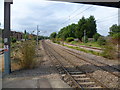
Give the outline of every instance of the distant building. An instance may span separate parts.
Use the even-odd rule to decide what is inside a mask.
[[[88,41],[94,41],[94,38],[88,38]]]
[[[25,35],[21,32],[11,31],[11,37],[16,38],[18,40],[22,40],[23,39],[23,35]]]

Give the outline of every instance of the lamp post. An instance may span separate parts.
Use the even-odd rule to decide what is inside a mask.
[[[3,35],[4,39],[4,47],[6,50],[4,53],[4,61],[5,59],[4,63],[5,61],[4,66],[4,70],[5,74],[10,74],[11,70],[11,66],[10,53],[10,13],[11,7],[10,9],[10,4],[13,4],[13,0],[4,0],[4,37]]]

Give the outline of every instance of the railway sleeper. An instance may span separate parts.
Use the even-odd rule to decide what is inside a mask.
[[[93,84],[79,84],[84,88],[92,88],[97,87],[101,87],[101,86]]]
[[[70,75],[76,78],[83,78],[88,77],[84,74],[72,74],[74,75]]]
[[[83,72],[78,71],[80,72],[76,72],[72,71],[74,72],[68,72],[72,75],[84,74],[83,73]]]

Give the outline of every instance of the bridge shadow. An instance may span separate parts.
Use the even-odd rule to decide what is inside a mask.
[[[48,76],[49,78],[49,74],[51,76],[54,74],[59,74],[59,73],[55,66],[54,65],[50,65],[46,66],[42,65],[42,66],[37,67],[33,69],[24,69],[12,71],[9,75],[5,75],[3,72],[3,78],[7,77],[10,78],[15,78],[24,77],[22,78],[27,77],[25,78],[30,77],[32,78],[37,77],[41,77]],[[95,67],[94,65],[90,65],[86,64],[84,65],[76,67],[80,69],[78,70],[85,71],[87,73],[94,73],[96,71],[100,70],[108,72],[113,72],[111,73],[116,72],[118,72],[119,74],[120,70],[119,68],[120,66],[120,65],[114,65],[110,67],[115,67],[119,69],[113,69],[115,68],[111,69],[109,66],[105,65],[107,66],[101,66]],[[71,70],[75,70],[77,68],[75,67],[70,67],[68,68],[67,66],[67,69]]]
[[[120,72],[120,67],[119,69],[120,65],[113,65],[110,67],[106,65],[104,66],[97,66],[97,67],[93,65],[85,64],[86,65],[78,66],[79,69],[87,72],[88,73],[94,73],[96,71],[100,70],[112,73],[115,72]],[[112,69],[112,67],[113,67],[113,68]]]

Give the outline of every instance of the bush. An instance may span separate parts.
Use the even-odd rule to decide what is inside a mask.
[[[115,47],[112,43],[108,42],[110,43],[107,42],[105,46],[104,44],[103,52],[101,54],[103,57],[111,59],[116,59],[117,58],[117,54],[115,53],[116,51]]]
[[[112,39],[113,43],[116,44],[120,44],[120,33],[116,33],[118,34],[113,34]]]
[[[98,38],[97,43],[101,46],[106,44],[106,42],[105,38],[101,36],[101,37]]]
[[[95,33],[93,37],[95,42],[96,42],[101,35],[98,33],[96,33],[96,35]]]
[[[74,38],[73,37],[69,37],[65,40],[68,42],[74,41]]]
[[[36,64],[35,59],[35,55],[36,57],[35,52],[35,43],[30,41],[26,41],[26,42],[21,43],[21,45],[19,49],[19,60],[20,58],[19,63],[21,67],[21,68],[25,69],[29,69],[34,68]]]
[[[18,40],[17,39],[13,37],[12,39],[11,37],[11,42],[14,43]]]
[[[84,37],[82,37],[82,42],[87,43],[88,42],[88,38],[89,37],[85,36],[85,40],[84,42]]]

